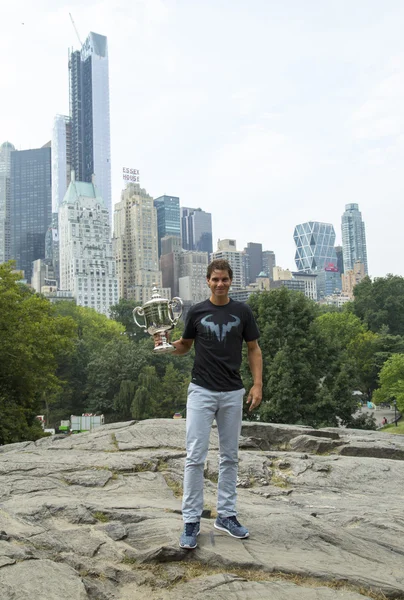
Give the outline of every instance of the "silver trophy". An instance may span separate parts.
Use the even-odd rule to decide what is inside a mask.
[[[183,302],[179,297],[175,297],[170,301],[162,297],[155,286],[153,290],[152,298],[141,307],[136,307],[133,311],[133,317],[137,326],[146,330],[151,335],[161,333],[161,343],[154,348],[154,352],[159,353],[166,353],[174,351],[175,347],[167,341],[166,335],[166,331],[173,329],[181,316],[183,311]],[[137,316],[144,317],[145,324],[140,324],[137,319]],[[174,316],[173,306],[179,307]]]

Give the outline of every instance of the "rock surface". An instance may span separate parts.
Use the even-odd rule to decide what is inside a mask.
[[[353,600],[393,598],[404,600],[404,436],[375,432],[329,428],[317,431],[307,427],[254,423],[243,423],[238,486],[239,519],[250,528],[250,539],[240,541],[214,529],[218,459],[218,435],[214,428],[205,470],[205,509],[196,551],[181,550],[177,543],[182,526],[180,500],[184,459],[185,422],[181,420],[152,420],[107,425],[92,433],[45,438],[39,441],[0,446],[0,600],[64,600],[127,600],[131,599],[158,600],[195,599],[212,600],[259,600]]]

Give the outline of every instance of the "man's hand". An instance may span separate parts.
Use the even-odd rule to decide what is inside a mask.
[[[262,384],[254,384],[251,389],[248,395],[247,401],[247,404],[250,404],[249,411],[250,412],[251,412],[260,405],[262,398]]]
[[[162,344],[162,332],[161,334],[160,332],[153,335],[154,341],[154,346],[156,347]],[[170,342],[170,333],[167,329],[167,331],[165,331],[165,337],[167,342]]]

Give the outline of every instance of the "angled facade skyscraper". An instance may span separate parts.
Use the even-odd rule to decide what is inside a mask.
[[[337,264],[337,256],[335,248],[335,231],[332,224],[311,221],[296,226],[294,232],[294,239],[296,246],[295,261],[299,272],[311,273],[317,275],[317,289],[318,299],[340,291],[341,291],[341,278]]]
[[[75,173],[76,181],[91,182],[94,173],[97,187],[111,218],[112,212],[111,180],[110,133],[109,78],[108,47],[106,36],[91,32],[87,38],[80,51],[71,51],[69,58],[70,88],[71,148],[71,166]]]
[[[296,246],[295,260],[298,271],[313,272],[317,270],[323,270],[330,264],[337,265],[337,257],[335,249],[335,231],[333,225],[328,223],[314,222],[306,222],[295,227],[294,234],[294,239]]]
[[[344,268],[346,272],[352,270],[356,261],[363,263],[365,267],[365,273],[368,273],[367,253],[366,244],[365,224],[362,220],[362,216],[358,204],[353,203],[345,205],[345,211],[342,216],[342,236],[343,256]]]

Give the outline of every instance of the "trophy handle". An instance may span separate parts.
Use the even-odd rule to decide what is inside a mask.
[[[176,316],[172,318],[170,313],[170,311],[168,315],[170,320],[173,325],[177,325],[176,324],[180,318],[183,312],[183,303],[180,297],[175,297],[168,303],[172,311],[172,308],[173,304],[178,306],[180,307],[180,311],[179,312]]]
[[[135,315],[144,316],[144,311],[142,307],[138,306],[133,310],[133,316],[135,324],[140,328],[146,329],[146,323],[142,325],[142,324],[139,323]]]

